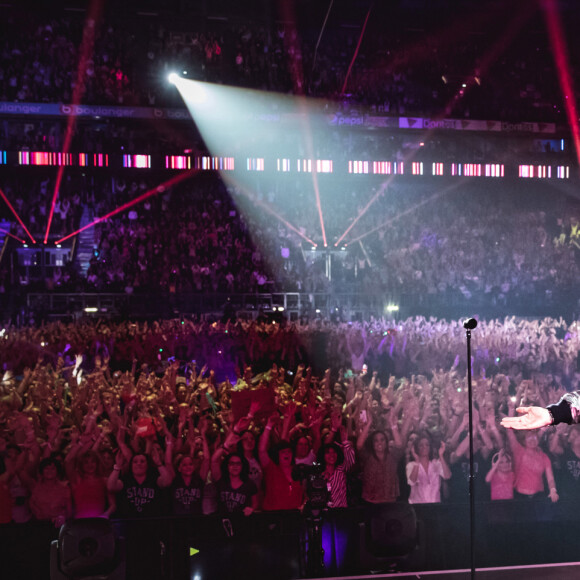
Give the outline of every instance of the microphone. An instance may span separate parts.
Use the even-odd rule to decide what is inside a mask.
[[[463,321],[463,327],[467,330],[472,330],[476,328],[478,323],[476,319],[472,318],[470,318]]]

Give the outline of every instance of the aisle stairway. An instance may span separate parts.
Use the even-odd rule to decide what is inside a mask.
[[[76,255],[76,263],[80,273],[85,277],[95,248],[94,243],[95,229],[92,227],[83,231],[78,235]],[[92,222],[94,218],[92,213],[88,206],[84,206],[79,226],[81,229],[86,225]]]
[[[12,224],[8,221],[4,220],[0,220],[0,262],[4,252],[3,253],[5,243],[8,237],[5,232],[9,232],[11,228]]]

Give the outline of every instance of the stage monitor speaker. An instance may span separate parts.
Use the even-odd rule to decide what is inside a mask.
[[[367,547],[373,555],[385,557],[406,555],[415,548],[417,541],[417,520],[415,512],[409,504],[395,504],[377,506],[366,522],[367,528]]]
[[[379,570],[400,568],[408,565],[411,560],[423,559],[424,555],[421,550],[420,535],[421,524],[417,519],[415,511],[411,505],[403,503],[377,505],[360,524],[359,548],[361,565],[374,571]]]

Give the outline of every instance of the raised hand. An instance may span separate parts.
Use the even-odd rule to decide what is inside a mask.
[[[501,422],[502,426],[509,429],[527,430],[540,428],[552,424],[552,417],[547,409],[540,407],[531,406],[529,407],[519,407],[515,410],[521,415],[514,417],[504,417]]]
[[[339,413],[333,413],[331,416],[331,428],[334,432],[339,431],[339,430],[342,425],[342,415]]]
[[[416,446],[412,445],[410,447],[411,454],[413,459],[413,461],[418,462],[420,461],[419,457],[415,449],[415,447]]]
[[[239,419],[236,424],[234,428],[234,432],[239,435],[248,429],[251,423],[256,412],[259,410],[260,406],[259,402],[252,402],[250,409],[247,415]]]
[[[280,421],[280,415],[276,412],[275,412],[268,417],[266,426],[271,428],[277,423]]]
[[[261,404],[259,401],[252,401],[249,408],[248,417],[253,418],[255,414],[260,410]]]
[[[158,448],[154,446],[151,450],[151,458],[156,467],[159,467],[163,465],[163,460],[160,453]]]
[[[115,465],[118,469],[120,471],[124,469],[127,464],[127,461],[123,454],[121,450],[118,450],[116,454],[115,461]]]

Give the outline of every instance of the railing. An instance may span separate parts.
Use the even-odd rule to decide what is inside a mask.
[[[29,313],[37,313],[35,318],[54,319],[62,318],[75,319],[86,316],[160,319],[169,317],[214,315],[221,316],[225,313],[254,319],[260,314],[273,315],[283,315],[290,320],[295,320],[302,316],[307,316],[311,319],[320,316],[345,321],[368,320],[372,317],[401,320],[410,316],[435,316],[439,318],[458,319],[467,316],[477,315],[484,319],[499,318],[514,315],[524,317],[562,317],[567,320],[575,320],[580,309],[576,292],[521,297],[516,295],[498,302],[492,295],[477,295],[467,299],[455,291],[432,295],[404,294],[387,296],[383,294],[345,293],[306,293],[284,292],[241,294],[176,294],[151,292],[130,294],[122,293],[31,293],[17,297]],[[0,303],[0,317],[14,317],[14,313],[1,312],[10,301],[6,299]]]
[[[404,503],[329,511],[314,515],[296,512],[255,513],[248,517],[211,515],[192,518],[161,518],[113,521],[116,540],[123,543],[122,557],[126,563],[126,579],[140,578],[162,580],[246,578],[288,580],[310,577],[366,575],[378,570],[424,571],[469,569],[469,505],[465,503],[410,505]],[[579,503],[561,501],[556,504],[518,500],[476,503],[475,550],[475,566],[482,567],[527,565],[578,561],[574,540],[580,536]],[[50,522],[33,523],[0,525],[0,544],[3,554],[2,569],[3,577],[49,580],[50,544],[59,534]]]
[[[51,317],[68,316],[80,317],[89,314],[101,316],[146,316],[157,317],[167,315],[221,314],[225,311],[232,312],[239,316],[254,318],[261,313],[269,314],[282,313],[292,319],[304,314],[314,316],[318,314],[329,316],[334,313],[352,315],[361,319],[384,314],[387,303],[383,295],[308,293],[197,294],[188,294],[150,293],[146,294],[102,293],[30,293],[26,295],[26,307],[32,311],[40,311]]]

